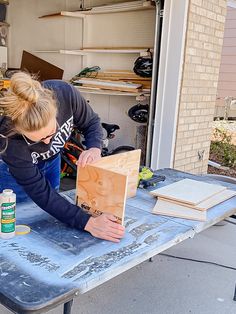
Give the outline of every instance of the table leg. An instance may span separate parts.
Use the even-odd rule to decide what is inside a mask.
[[[73,303],[73,299],[69,301],[64,304],[64,309],[63,314],[71,314],[72,305]]]
[[[235,284],[235,289],[234,296],[233,300],[236,301],[236,286]]]

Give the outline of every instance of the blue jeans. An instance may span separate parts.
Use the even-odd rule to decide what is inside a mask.
[[[31,200],[22,187],[18,184],[14,178],[9,172],[9,170],[7,164],[0,159],[0,193],[1,193],[3,189],[7,189],[7,188],[11,189],[16,193],[16,197],[17,203],[29,201]],[[61,161],[60,154],[58,154],[54,159],[47,161],[42,161],[40,162],[36,165],[43,174],[50,184],[55,190],[59,191],[60,183],[60,171]]]

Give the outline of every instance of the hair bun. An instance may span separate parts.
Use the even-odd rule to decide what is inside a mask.
[[[20,72],[14,74],[11,79],[11,89],[14,94],[22,99],[26,101],[30,104],[32,104],[36,103],[39,98],[40,94],[40,92],[42,89],[41,84],[37,81],[33,79],[30,75],[24,72]]]

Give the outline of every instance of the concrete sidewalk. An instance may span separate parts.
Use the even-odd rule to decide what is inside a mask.
[[[179,259],[161,255],[154,257],[153,262],[145,262],[136,267],[85,294],[80,296],[74,301],[72,313],[77,314],[151,314],[236,314],[236,301],[233,301],[234,291],[236,283],[236,271],[218,266]],[[193,259],[209,261],[230,266],[236,268],[236,225],[228,223],[224,226],[214,226],[196,236],[192,239],[187,240],[164,252],[166,254]],[[63,313],[63,308],[61,306],[48,312],[50,314],[56,314]],[[0,314],[7,314],[12,313],[0,306]],[[232,222],[236,223],[236,219],[231,219]]]

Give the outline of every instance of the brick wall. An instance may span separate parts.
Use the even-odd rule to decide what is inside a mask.
[[[182,84],[180,94],[180,102],[174,162],[174,168],[185,171],[198,174],[202,173],[206,173],[209,154],[211,129],[215,108],[217,87],[223,40],[226,9],[226,0],[190,0],[188,16],[186,40]]]

